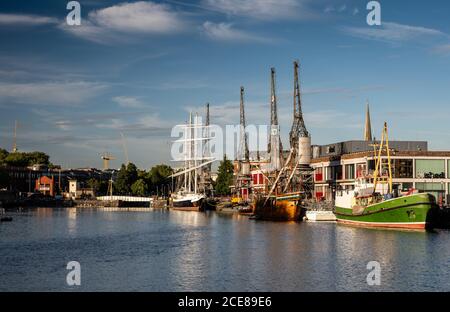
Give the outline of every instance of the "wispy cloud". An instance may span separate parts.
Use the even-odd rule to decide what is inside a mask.
[[[185,31],[186,27],[186,22],[181,13],[173,10],[168,5],[156,3],[148,1],[141,1],[132,3],[123,3],[97,10],[89,12],[87,19],[82,20],[82,25],[78,26],[68,26],[64,24],[60,25],[61,29],[65,30],[74,35],[96,42],[106,42],[113,39],[123,39],[125,34],[172,34]]]
[[[125,96],[117,96],[112,99],[112,100],[117,103],[120,107],[127,108],[141,108],[145,106],[143,102],[135,97]]]
[[[324,13],[331,13],[335,11],[335,10],[334,6],[330,5],[327,5],[324,10]]]
[[[312,16],[312,12],[307,5],[312,1],[308,0],[202,0],[205,7],[230,15],[249,17],[262,20],[274,20],[290,18],[291,19],[299,19]]]
[[[38,105],[71,106],[79,105],[86,102],[89,99],[99,94],[108,87],[105,84],[82,81],[77,81],[75,82],[50,82],[18,83],[0,83],[0,104],[13,105],[15,104],[13,103]]]
[[[428,36],[445,36],[446,34],[440,31],[435,29],[418,26],[413,26],[401,24],[390,22],[383,22],[381,26],[363,27],[342,27],[342,31],[352,36],[364,39],[391,42],[403,42],[413,40],[421,37]]]
[[[57,19],[52,17],[32,15],[18,14],[6,14],[0,13],[0,25],[23,26],[35,26],[53,24],[59,23]]]
[[[343,12],[347,10],[347,6],[344,4],[345,5],[341,5],[338,9],[338,12]]]
[[[204,33],[210,38],[215,40],[226,41],[243,41],[264,42],[268,42],[268,39],[240,30],[233,28],[233,25],[229,23],[215,23],[207,21],[202,26]]]

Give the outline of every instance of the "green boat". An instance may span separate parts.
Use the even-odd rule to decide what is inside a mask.
[[[374,146],[374,151],[376,163],[374,172],[366,174],[355,181],[355,186],[353,190],[340,191],[336,194],[335,205],[335,214],[338,222],[344,224],[367,227],[395,228],[408,229],[425,229],[430,226],[427,222],[427,218],[431,209],[436,207],[436,201],[433,195],[426,193],[418,193],[417,190],[412,189],[403,194],[397,190],[393,192],[390,152],[387,131],[387,125],[385,122],[380,143]]]
[[[335,210],[335,214],[338,222],[350,225],[368,227],[396,228],[411,229],[418,229],[422,230],[427,228],[427,217],[430,210],[436,205],[434,196],[427,193],[418,193],[385,200],[384,197],[375,198],[362,197],[358,200],[369,203],[364,206],[356,204],[348,208],[338,206],[343,206],[341,198],[337,199]]]

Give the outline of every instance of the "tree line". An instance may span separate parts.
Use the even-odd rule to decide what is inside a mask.
[[[120,169],[117,173],[113,186],[113,195],[120,195],[147,196],[157,194],[167,194],[171,187],[172,182],[170,176],[174,171],[170,166],[163,164],[156,165],[147,171],[138,169],[135,164],[131,163],[126,164],[122,164]],[[87,181],[88,187],[93,188],[96,193],[102,195],[107,193],[108,187],[108,181],[92,178]]]

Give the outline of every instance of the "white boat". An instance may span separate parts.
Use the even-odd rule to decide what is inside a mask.
[[[181,193],[173,194],[172,199],[172,208],[176,210],[185,210],[200,211],[204,210],[203,204],[205,199],[206,199],[206,196],[202,194],[191,193],[187,193],[179,192]]]
[[[308,210],[310,211],[306,211],[306,221],[312,222],[323,221],[327,221],[331,222],[336,221],[336,217],[332,211]]]
[[[196,211],[201,211],[205,210],[206,195],[199,192],[198,183],[200,168],[211,163],[213,161],[203,156],[200,151],[201,149],[201,142],[208,139],[207,137],[203,137],[202,130],[205,127],[199,122],[197,116],[193,122],[192,120],[192,113],[189,119],[189,123],[184,126],[184,170],[171,175],[172,178],[177,177],[183,177],[184,185],[178,192],[171,195],[171,209],[177,210]]]

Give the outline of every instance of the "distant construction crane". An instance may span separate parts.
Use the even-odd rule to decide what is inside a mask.
[[[116,158],[112,155],[106,152],[101,155],[101,159],[103,160],[103,170],[108,170],[109,168],[109,163],[111,160],[115,160]]]
[[[129,161],[128,149],[126,144],[126,140],[124,134],[121,132],[120,131],[122,145],[124,152],[124,153],[126,164],[127,166],[130,162]]]

